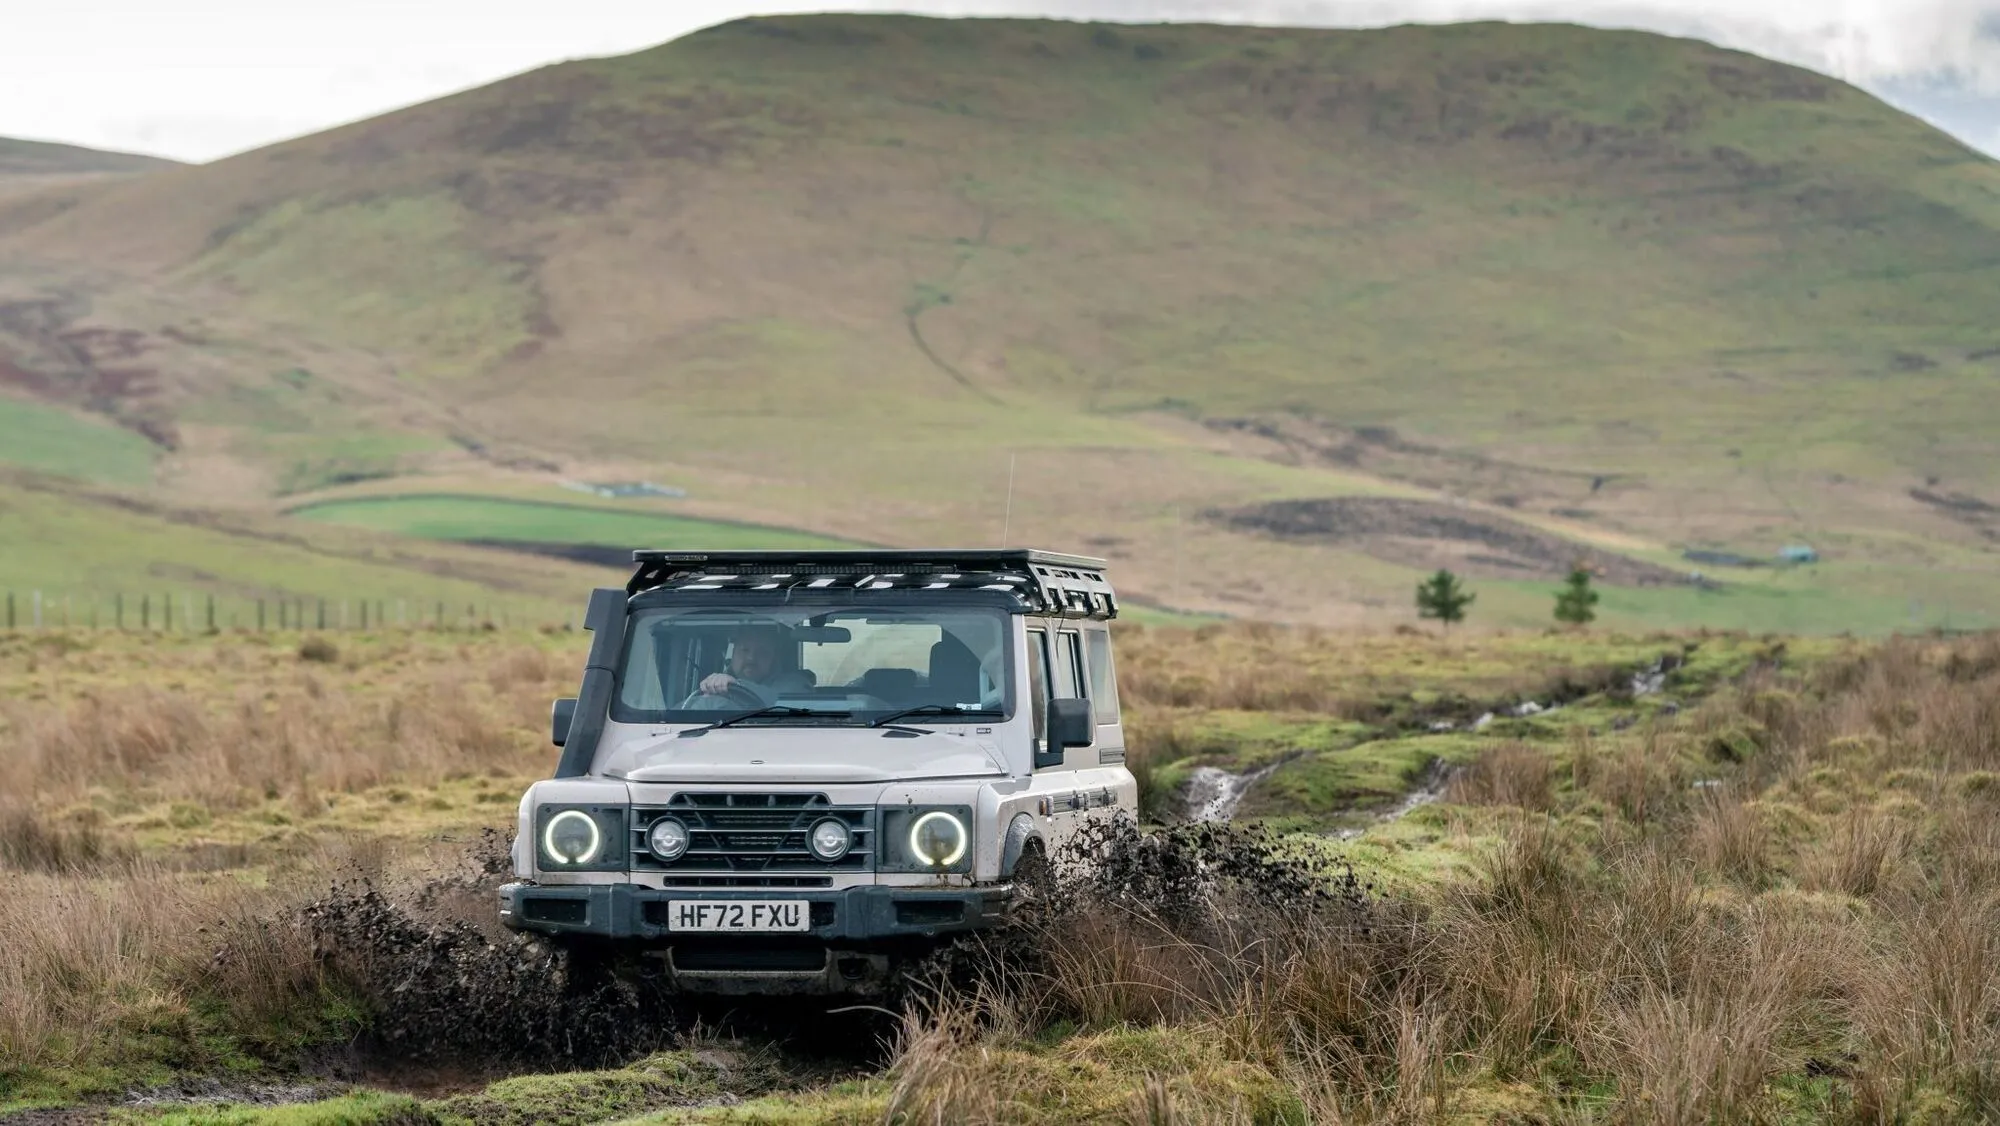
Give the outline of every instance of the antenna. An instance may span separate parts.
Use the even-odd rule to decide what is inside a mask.
[[[1015,476],[1016,451],[1010,451],[1008,480],[1006,496],[1005,516],[1003,522],[1003,533],[1000,543],[1001,548],[1007,546],[1011,531],[1011,513]]]

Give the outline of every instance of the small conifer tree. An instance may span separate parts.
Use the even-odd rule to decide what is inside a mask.
[[[1556,595],[1554,615],[1559,622],[1580,627],[1595,619],[1594,607],[1599,598],[1598,592],[1591,588],[1591,577],[1589,571],[1579,563],[1574,565],[1566,580],[1565,585]]]
[[[1448,570],[1441,569],[1427,580],[1419,584],[1416,590],[1416,602],[1420,618],[1439,620],[1445,628],[1464,619],[1465,611],[1476,599],[1476,594],[1465,591],[1457,577]]]

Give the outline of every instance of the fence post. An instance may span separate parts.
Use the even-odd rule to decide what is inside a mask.
[[[317,624],[316,628],[323,631],[327,628],[326,603],[325,598],[320,598],[317,603],[317,615],[316,620]]]
[[[436,603],[435,616],[435,627],[440,630],[443,630],[444,620],[444,604],[441,600]]]
[[[116,629],[122,632],[124,629],[124,608],[122,592],[120,592],[115,595],[115,611],[116,617],[115,621]]]
[[[265,632],[266,624],[265,601],[262,597],[257,600],[257,631],[261,633]]]
[[[7,603],[6,620],[8,630],[12,631],[15,627],[15,616],[16,614],[14,593],[10,590],[7,595]]]
[[[210,593],[206,599],[206,622],[208,630],[214,631],[216,626],[214,594]]]
[[[173,619],[172,610],[172,597],[166,594],[163,598],[162,611],[162,632],[171,632]]]
[[[62,623],[66,632],[72,625],[71,615],[72,610],[71,601],[71,595],[65,594],[63,600]]]
[[[35,589],[32,593],[32,616],[33,628],[38,631],[43,628],[43,601],[41,591]]]

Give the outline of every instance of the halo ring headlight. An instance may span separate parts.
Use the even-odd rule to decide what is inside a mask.
[[[676,860],[686,852],[691,842],[691,835],[684,823],[674,817],[664,817],[652,823],[647,833],[647,846],[655,857],[664,862]]]
[[[915,819],[910,828],[908,843],[911,855],[921,862],[935,868],[948,868],[964,857],[969,841],[969,835],[962,820],[952,813],[934,810]]]
[[[807,842],[810,850],[816,858],[824,862],[833,863],[845,857],[853,846],[853,834],[846,823],[836,818],[825,818],[814,824],[809,832]]]
[[[598,858],[603,842],[602,833],[595,819],[583,811],[573,809],[560,812],[549,819],[541,836],[545,854],[559,864],[574,866],[586,864]]]

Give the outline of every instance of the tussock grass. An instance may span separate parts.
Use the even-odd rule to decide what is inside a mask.
[[[979,963],[976,988],[943,993],[911,1012],[890,1067],[862,1084],[759,1105],[806,1121],[1133,1122],[1754,1121],[1977,1121],[2000,1108],[2000,662],[1993,638],[1897,640],[1825,661],[1741,664],[1714,694],[1618,727],[1596,705],[1488,735],[1402,847],[1449,850],[1470,859],[1389,898],[1307,858],[1339,855],[1329,840],[1268,835],[1255,848],[1191,853],[1159,834],[1132,837],[1137,862],[1032,920],[1025,947]],[[214,1068],[293,1052],[368,1019],[301,932],[290,926],[310,880],[347,856],[258,853],[254,877],[185,870],[118,838],[120,801],[178,800],[192,828],[243,803],[296,802],[386,783],[415,789],[464,771],[539,769],[542,712],[574,661],[549,647],[499,638],[419,653],[344,642],[338,662],[262,661],[241,650],[210,665],[153,660],[144,676],[91,649],[47,655],[4,711],[23,753],[0,764],[0,851],[28,906],[0,922],[0,1073],[15,1082],[87,1067]],[[1180,710],[1145,700],[1166,667],[1205,667],[1150,629],[1122,656],[1137,695],[1134,730],[1175,756],[1198,748]],[[1211,633],[1217,670],[1251,646],[1308,645],[1285,630]],[[59,665],[66,688],[29,702]],[[257,739],[262,757],[215,745]]]
[[[1481,751],[1471,764],[1454,774],[1446,788],[1444,800],[1461,805],[1502,805],[1531,810],[1547,810],[1553,797],[1554,763],[1548,755],[1538,748],[1515,742],[1508,742]]]
[[[244,1051],[285,1053],[355,1027],[359,1016],[324,966],[308,932],[294,921],[295,908],[306,901],[322,867],[345,859],[322,852],[314,864],[257,887],[241,880],[178,873],[142,859],[85,877],[16,873],[9,882],[17,897],[0,921],[0,1078],[19,1086],[67,1068],[137,1067],[212,1070],[241,1062]]]
[[[0,855],[44,856],[41,867],[68,854],[89,855],[88,825],[58,831],[41,822],[42,844],[32,839],[24,801],[44,810],[89,802],[113,812],[148,803],[183,803],[185,820],[280,799],[306,811],[322,806],[324,797],[398,783],[421,786],[476,774],[527,775],[545,768],[551,755],[543,728],[549,700],[567,689],[576,672],[571,655],[518,639],[477,643],[408,635],[348,638],[344,650],[320,637],[307,637],[290,652],[260,635],[185,642],[91,638],[75,649],[46,646],[26,659],[27,700],[0,697],[0,729],[11,743],[0,772],[0,843]]]
[[[1982,1120],[2000,1111],[2000,882],[1991,718],[2000,692],[2000,663],[1987,664],[1988,638],[1961,642],[1899,641],[1828,665],[1754,670],[1684,716],[1615,735],[1576,735],[1559,747],[1498,738],[1451,780],[1448,807],[1491,810],[1472,874],[1359,919],[1217,890],[1202,910],[1160,907],[1163,896],[1107,897],[1067,916],[1036,944],[1047,952],[1040,974],[1007,983],[1005,1028],[1193,1027],[1290,1084],[1311,1122],[1471,1121],[1525,1108],[1538,1118],[1651,1122]],[[1227,1114],[1151,1091],[1131,1121],[1228,1121]],[[969,1121],[1015,1121],[982,1103]],[[921,1092],[903,1091],[904,1106],[936,1109]],[[900,1074],[906,1089],[930,1073],[916,1066]]]

